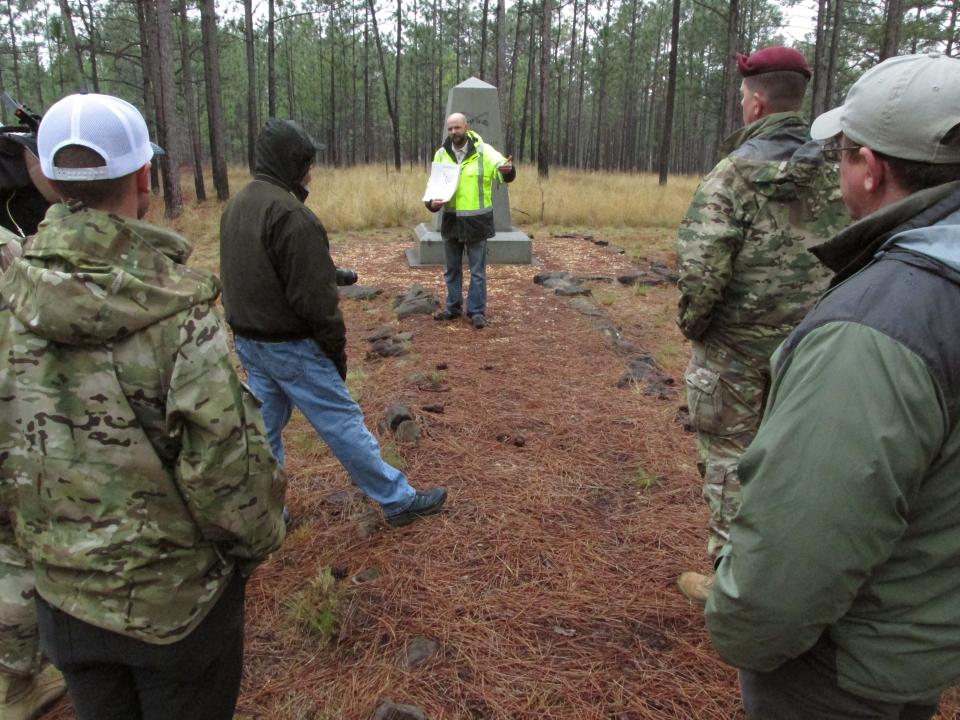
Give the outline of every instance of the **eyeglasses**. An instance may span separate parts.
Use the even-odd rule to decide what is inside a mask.
[[[841,162],[844,152],[856,152],[862,147],[858,145],[842,145],[840,141],[836,139],[832,139],[822,145],[822,155],[827,162],[836,163]]]

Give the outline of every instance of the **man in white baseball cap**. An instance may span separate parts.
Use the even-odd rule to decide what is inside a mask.
[[[154,153],[142,115],[130,104],[112,96],[90,94],[69,96],[49,108],[37,132],[42,170],[66,202],[52,205],[38,231],[0,281],[0,506],[13,512],[15,537],[34,567],[41,650],[64,674],[79,720],[115,718],[217,720],[232,718],[242,673],[245,577],[280,543],[285,531],[282,518],[284,479],[271,454],[258,408],[233,371],[224,329],[214,308],[220,285],[212,274],[186,266],[191,243],[168,230],[139,221],[148,206],[150,161]]]
[[[149,209],[149,170],[152,156],[163,151],[150,141],[145,121],[137,109],[126,101],[112,96],[96,94],[75,94],[63,98],[47,111],[38,130],[37,144],[42,172],[62,191],[69,190],[65,197],[84,201],[93,208],[103,201],[134,200],[133,194],[100,191],[112,184],[103,182],[128,177],[137,181],[136,212],[127,216],[139,218]]]
[[[772,382],[763,423],[740,464],[744,500],[717,566],[715,583],[706,607],[706,621],[715,649],[738,669],[748,719],[861,718],[925,720],[934,716],[942,692],[960,679],[960,334],[956,331],[960,309],[960,60],[933,53],[892,58],[867,71],[851,88],[843,105],[817,118],[810,129],[814,139],[828,140],[840,166],[842,198],[857,222],[812,251],[836,273],[830,288],[772,358]]]

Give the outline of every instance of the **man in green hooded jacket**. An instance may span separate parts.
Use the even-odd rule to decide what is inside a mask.
[[[960,680],[960,343],[956,329],[960,298],[960,60],[932,53],[891,58],[868,71],[852,86],[843,105],[815,119],[810,134],[837,145],[828,151],[839,161],[843,199],[856,222],[813,251],[835,274],[830,288],[779,349],[771,362],[772,384],[763,422],[740,464],[744,500],[717,563],[715,583],[705,609],[712,643],[722,658],[739,669],[744,703],[749,720],[844,720],[857,718],[925,720],[934,716],[940,694]]]

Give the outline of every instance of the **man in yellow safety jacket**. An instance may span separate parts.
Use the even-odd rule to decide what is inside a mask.
[[[434,162],[460,165],[460,175],[455,195],[448,201],[436,199],[425,202],[433,213],[442,209],[441,234],[444,241],[445,263],[444,278],[447,290],[446,308],[433,316],[438,320],[449,320],[457,318],[462,314],[462,260],[464,249],[467,253],[471,278],[468,292],[466,313],[474,328],[481,329],[486,326],[486,272],[487,240],[495,235],[492,193],[494,181],[512,182],[517,175],[510,156],[505,157],[471,130],[464,113],[453,113],[446,120],[448,136],[442,147],[435,153]]]

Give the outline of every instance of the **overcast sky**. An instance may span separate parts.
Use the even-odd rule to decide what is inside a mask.
[[[802,41],[808,33],[814,29],[816,24],[817,4],[815,0],[806,0],[790,8],[784,8],[785,23],[784,34],[795,41]]]

